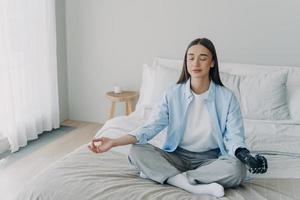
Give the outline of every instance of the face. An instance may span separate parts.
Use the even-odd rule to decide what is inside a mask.
[[[210,69],[211,68],[214,66],[214,63],[212,59],[212,55],[210,51],[205,47],[203,45],[197,44],[199,45],[195,45],[189,48],[187,54],[187,68],[189,75],[190,73],[191,78],[208,78]]]

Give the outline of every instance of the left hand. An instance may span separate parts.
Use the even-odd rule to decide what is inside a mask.
[[[249,150],[245,148],[238,148],[235,153],[235,156],[242,162],[246,165],[250,173],[256,174],[257,173],[264,173],[267,171],[268,165],[267,160],[265,157],[258,154],[254,157],[251,155]]]
[[[265,157],[258,154],[254,156],[256,157],[250,156],[252,155],[248,156],[248,158],[245,163],[247,165],[249,172],[254,174],[261,173],[265,173],[267,170],[268,166],[267,161]]]

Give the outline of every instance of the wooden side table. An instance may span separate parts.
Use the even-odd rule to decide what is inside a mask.
[[[123,91],[120,93],[115,93],[112,91],[110,91],[106,93],[106,97],[112,102],[111,108],[109,114],[109,119],[111,119],[114,115],[116,104],[116,102],[125,102],[125,106],[126,114],[127,115],[134,111],[133,104],[134,100],[138,98],[138,92],[132,91]]]

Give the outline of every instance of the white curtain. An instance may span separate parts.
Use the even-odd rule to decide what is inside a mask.
[[[57,74],[56,47],[55,8],[55,4],[54,0],[0,0],[0,135],[7,137],[10,145],[10,149],[13,153],[21,147],[26,145],[28,140],[36,139],[41,132],[51,130],[59,127],[59,114],[58,97]]]

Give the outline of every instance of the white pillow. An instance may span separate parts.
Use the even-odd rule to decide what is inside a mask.
[[[290,117],[287,102],[287,92],[286,88],[287,76],[287,71],[278,71],[270,73],[247,76],[240,76],[240,93],[242,109],[244,113],[244,118],[257,119],[281,120],[290,119]]]
[[[143,66],[142,81],[139,93],[139,97],[138,101],[136,105],[136,110],[141,109],[143,109],[143,107],[148,106],[151,104],[151,96],[152,96],[155,79],[155,68],[147,65],[148,64],[144,64]]]
[[[161,101],[161,97],[162,98],[164,93],[167,89],[169,87],[172,85],[176,84],[177,80],[178,81],[181,71],[181,69],[177,68],[178,69],[159,65],[160,66],[157,66],[155,78],[154,88],[151,100],[153,106],[154,105]]]
[[[239,102],[241,101],[240,98],[240,93],[239,89],[240,81],[240,77],[236,75],[231,74],[223,72],[220,72],[220,75],[221,81],[225,87],[229,88],[235,95]]]
[[[244,118],[250,119],[267,120],[286,120],[290,118],[286,97],[286,85],[287,73],[283,70],[280,71],[255,75],[241,76],[220,72],[221,79],[224,85],[233,91],[240,103]],[[142,118],[148,118],[152,110],[152,107],[161,99],[164,92],[169,86],[176,83],[180,75],[182,67],[179,60],[174,60],[158,58],[154,58],[153,68],[144,64],[143,71],[143,79],[140,91],[140,97],[136,108],[142,107]],[[290,101],[292,105],[297,102]],[[261,96],[259,101],[256,97]]]
[[[268,73],[254,75],[242,76],[235,75],[222,72],[220,74],[223,84],[234,92],[237,98],[240,102],[242,112],[245,119],[268,120],[285,120],[290,119],[289,111],[287,101],[287,92],[286,87],[287,77],[287,73],[284,69],[283,71],[279,71]]]
[[[140,96],[136,106],[136,110],[143,119],[148,119],[151,114],[153,108],[161,99],[165,90],[171,85],[176,83],[179,78],[181,71],[181,67],[172,65],[172,62],[168,63],[170,65],[166,66],[158,65],[160,58],[156,58],[154,62],[154,66],[152,67],[145,64],[143,66],[143,75],[142,82],[140,90]]]
[[[290,114],[291,118],[297,121],[300,121],[300,103],[299,105],[300,99],[300,85],[292,85],[287,87],[288,93],[291,95],[288,95],[288,102]]]
[[[299,123],[292,123],[280,121],[276,121],[276,124],[274,121],[270,122],[262,120],[244,120],[245,130],[246,143],[248,147],[249,147],[251,151],[272,151],[288,153],[294,153],[300,154],[300,138],[299,134],[300,130],[300,126]]]
[[[147,107],[148,111],[153,105],[152,99],[151,97],[152,95],[157,73],[157,68],[160,68],[160,66],[165,66],[163,67],[179,70],[183,69],[182,68],[182,60],[175,60],[157,57],[153,59],[153,66],[150,66],[146,64],[143,65],[142,82],[140,89],[139,95],[139,99],[136,105],[136,109],[139,109],[143,107]]]

